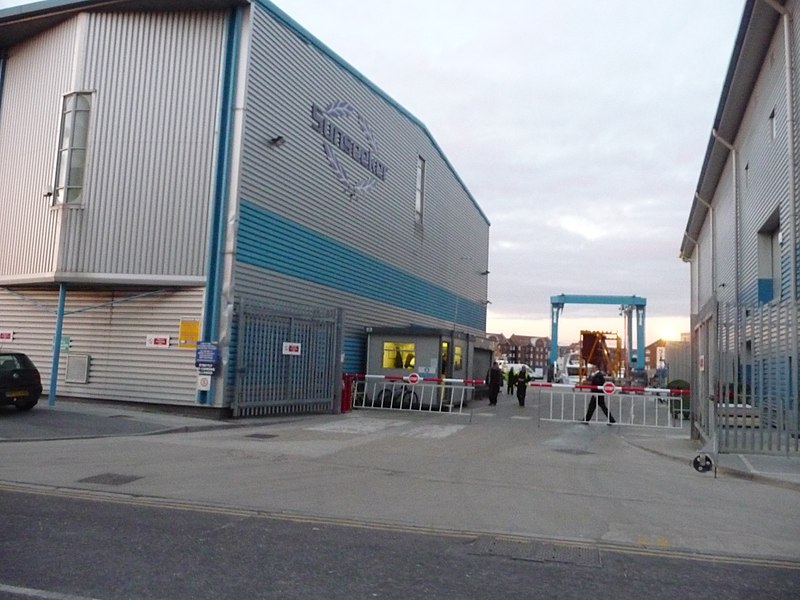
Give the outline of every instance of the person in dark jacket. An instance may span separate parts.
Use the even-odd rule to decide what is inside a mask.
[[[609,424],[616,423],[614,416],[609,412],[604,399],[604,392],[602,388],[605,382],[605,376],[602,370],[597,370],[587,381],[588,384],[595,386],[599,388],[596,393],[592,395],[590,401],[584,421],[586,423],[590,422],[594,414],[597,404],[606,416]]]
[[[524,407],[527,389],[530,378],[527,370],[524,366],[521,367],[516,379],[516,394],[520,407]]]
[[[513,392],[516,384],[516,380],[517,376],[513,368],[510,368],[507,374],[507,394],[511,395]]]
[[[496,360],[488,371],[486,377],[486,384],[488,385],[489,403],[491,405],[496,405],[497,403],[499,393],[503,383],[503,374]]]

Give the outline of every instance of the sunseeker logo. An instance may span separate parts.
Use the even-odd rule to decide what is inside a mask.
[[[323,108],[313,104],[311,108],[312,128],[323,137],[323,150],[332,171],[346,193],[352,197],[365,195],[375,187],[378,179],[385,181],[388,168],[379,158],[378,146],[373,131],[366,120],[351,103],[344,101],[335,101]],[[339,158],[343,155],[348,156],[368,173],[365,177],[352,176]],[[344,131],[340,123],[351,118],[355,121],[360,133],[360,141]]]

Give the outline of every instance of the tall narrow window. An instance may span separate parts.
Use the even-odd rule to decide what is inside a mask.
[[[422,157],[418,157],[417,165],[416,188],[415,215],[415,219],[417,223],[422,223],[423,215],[425,188],[425,161]]]
[[[758,233],[758,298],[760,302],[765,303],[780,298],[781,291],[780,286],[781,281],[780,276],[781,237],[779,212],[777,208]]]
[[[54,189],[54,204],[74,204],[81,203],[86,162],[89,120],[91,104],[91,93],[73,93],[65,96],[63,102],[58,155],[56,167],[56,179]]]

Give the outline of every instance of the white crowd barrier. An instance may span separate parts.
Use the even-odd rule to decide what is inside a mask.
[[[603,386],[557,384],[534,382],[529,385],[535,390],[535,398],[538,409],[539,421],[570,421],[583,422],[586,416],[592,397],[596,397],[596,407],[590,420],[594,423],[613,423],[618,425],[629,426],[672,428],[682,428],[684,423],[689,417],[689,391],[646,387],[623,387],[608,383]],[[604,413],[599,404],[601,397],[608,409],[608,415]]]
[[[350,406],[356,408],[460,413],[466,409],[469,403],[473,399],[475,386],[484,384],[484,380],[455,379],[422,377],[413,373],[406,376],[372,375],[347,375],[351,382],[349,386]]]

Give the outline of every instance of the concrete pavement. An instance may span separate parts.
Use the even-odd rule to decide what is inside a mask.
[[[800,456],[720,455],[717,475],[696,473],[689,464],[698,451],[686,428],[666,430],[538,421],[535,402],[521,409],[513,398],[503,395],[496,408],[479,401],[464,415],[360,410],[349,414],[225,421],[124,407],[66,402],[38,406],[29,413],[0,410],[0,487],[92,495],[232,508],[290,518],[313,518],[357,525],[469,532],[478,536],[523,537],[625,547],[642,551],[765,560],[800,561]]]

